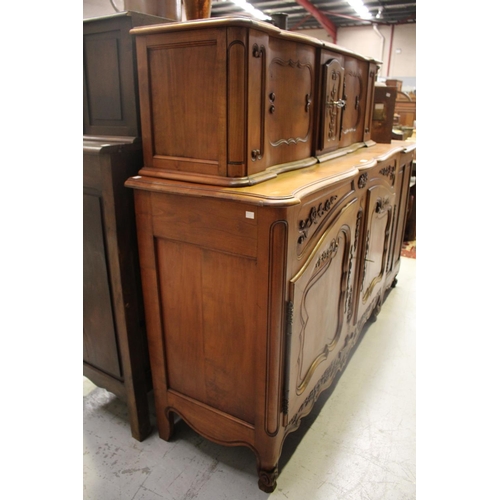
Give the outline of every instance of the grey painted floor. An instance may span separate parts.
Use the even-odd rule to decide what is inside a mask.
[[[363,339],[335,388],[323,393],[312,413],[302,420],[301,428],[286,439],[279,467],[278,487],[271,495],[258,490],[255,456],[245,447],[230,448],[211,443],[198,435],[181,421],[177,422],[173,440],[169,442],[160,440],[155,427],[151,435],[141,443],[131,437],[127,421],[126,404],[84,378],[84,410],[83,459],[84,500],[244,500],[249,499],[328,500],[404,500],[416,498],[415,429],[416,260],[403,258],[397,287],[391,291],[376,321],[367,328]]]

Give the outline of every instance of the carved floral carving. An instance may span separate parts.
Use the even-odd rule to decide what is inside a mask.
[[[336,252],[338,248],[338,244],[337,240],[333,240],[330,244],[328,248],[324,251],[322,253],[318,258],[316,263],[315,266],[316,269],[320,267],[327,261],[332,259]]]
[[[348,285],[346,300],[345,305],[345,311],[347,314],[347,319],[348,323],[351,319],[353,314],[353,286],[351,282],[351,278],[353,266],[353,262],[356,256],[356,252],[360,230],[361,222],[363,214],[363,210],[359,208],[357,215],[354,242],[350,250],[349,266],[347,283]]]
[[[378,199],[376,203],[375,212],[378,214],[383,214],[388,211],[391,207],[391,203],[390,202],[389,197],[386,197],[382,199]]]
[[[368,178],[368,174],[366,173],[362,173],[364,174],[361,174],[358,180],[358,187],[359,189],[363,189],[366,186]]]
[[[381,169],[380,172],[383,176],[389,177],[389,178],[394,185],[395,177],[395,173],[396,167],[395,165],[391,165]]]
[[[337,199],[337,195],[329,197],[326,201],[322,202],[316,207],[312,207],[310,211],[309,216],[305,219],[299,221],[299,234],[298,243],[302,244],[307,237],[309,229],[313,224],[317,224],[320,218],[325,214],[331,210],[333,206],[333,202]]]

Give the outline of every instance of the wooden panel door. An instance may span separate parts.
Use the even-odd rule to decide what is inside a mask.
[[[363,314],[377,304],[380,306],[385,283],[386,268],[388,263],[391,235],[394,213],[395,194],[393,189],[382,181],[379,183],[375,181],[367,190],[365,208],[365,217],[364,248],[361,248],[360,285],[357,319],[361,318]],[[386,168],[375,167],[379,170]]]
[[[342,110],[345,106],[345,102],[343,98],[344,70],[342,63],[338,58],[331,58],[322,65],[322,88],[320,112],[320,117],[319,150],[335,150],[339,147],[340,139]]]
[[[250,174],[261,171],[268,167],[311,158],[314,122],[315,78],[315,46],[265,36],[261,33],[251,31],[249,41],[249,123],[248,132],[249,156],[248,161]]]
[[[340,146],[344,147],[363,140],[364,134],[364,121],[367,89],[368,67],[368,63],[346,56],[344,57],[344,95],[345,105],[343,109]]]
[[[333,373],[336,356],[342,346],[342,339],[348,333],[351,313],[351,291],[354,283],[355,251],[359,222],[359,199],[351,197],[330,221],[317,243],[289,283],[290,310],[287,352],[287,378],[285,384],[285,398],[288,402],[288,416],[292,427],[296,425],[318,391],[315,386],[325,384],[324,375],[326,371]]]

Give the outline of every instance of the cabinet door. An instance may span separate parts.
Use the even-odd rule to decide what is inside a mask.
[[[250,37],[249,72],[249,173],[259,172],[271,166],[311,158],[312,152],[314,95],[315,47],[296,42],[271,37],[267,39],[260,33],[252,32]]]
[[[340,60],[336,58],[332,58],[322,65],[322,107],[320,112],[321,124],[319,150],[332,150],[338,148],[340,140],[340,133],[342,110],[346,102],[342,99],[343,93],[344,69]]]
[[[360,289],[357,319],[361,318],[365,312],[373,306],[373,302],[378,300],[380,294],[384,288],[384,281],[389,254],[391,231],[393,222],[395,195],[393,190],[382,181],[378,183],[374,183],[367,190],[365,208],[364,248],[361,248],[361,262]]]
[[[328,375],[334,371],[332,365],[338,359],[337,355],[342,345],[342,340],[348,331],[351,313],[351,292],[354,279],[355,251],[359,220],[359,199],[351,197],[333,217],[329,224],[303,264],[289,282],[289,329],[287,339],[287,376],[285,384],[285,398],[289,413],[290,425],[294,426],[306,411],[314,396],[320,389],[320,385],[327,384]]]
[[[378,66],[374,63],[370,63],[369,68],[367,83],[366,105],[364,123],[364,129],[363,140],[368,141],[372,139],[371,134],[372,123],[373,117],[374,103],[375,89],[375,82],[378,70]]]
[[[394,177],[393,181],[396,195],[394,221],[391,239],[391,250],[388,265],[388,269],[391,279],[394,278],[399,269],[399,265],[404,237],[405,226],[407,217],[408,204],[410,180],[413,163],[413,152],[401,154],[400,159],[394,173]]]
[[[364,61],[360,61],[346,56],[344,62],[345,71],[344,74],[344,95],[345,105],[343,109],[341,138],[339,146],[344,147],[363,140],[364,133],[364,121],[366,101],[368,70],[368,63]]]

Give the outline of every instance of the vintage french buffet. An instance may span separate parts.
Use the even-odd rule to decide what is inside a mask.
[[[248,445],[257,456],[260,489],[269,492],[276,487],[278,462],[285,437],[312,408],[319,395],[343,369],[366,321],[382,304],[386,292],[397,280],[415,143],[376,144],[370,140],[371,110],[377,63],[332,45],[246,19],[231,19],[172,24],[131,30],[136,35],[145,166],[125,184],[134,190],[140,261],[159,435],[167,441],[172,435],[175,412],[204,437],[225,445]]]

